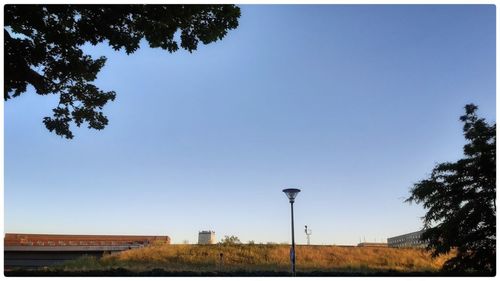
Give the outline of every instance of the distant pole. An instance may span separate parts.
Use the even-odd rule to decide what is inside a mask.
[[[296,258],[295,251],[294,229],[294,217],[293,206],[294,200],[297,195],[300,191],[300,189],[296,189],[291,188],[287,189],[282,190],[287,196],[291,205],[291,220],[292,240],[292,244],[291,249],[290,256],[292,267],[292,276],[296,276],[295,263]]]
[[[309,229],[308,228],[306,224],[305,227],[305,233],[307,237],[307,245],[310,245],[310,236],[312,233],[313,232]]]

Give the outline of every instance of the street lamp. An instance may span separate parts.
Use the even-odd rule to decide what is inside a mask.
[[[295,200],[296,197],[300,191],[300,189],[290,188],[282,190],[287,196],[291,205],[291,220],[292,240],[292,244],[290,253],[290,257],[292,265],[292,276],[296,276],[295,265],[295,251],[294,230],[294,221],[293,208],[293,204]]]

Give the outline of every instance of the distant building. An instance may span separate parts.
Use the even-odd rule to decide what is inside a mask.
[[[375,242],[363,242],[356,245],[359,247],[388,247],[388,245],[387,243]]]
[[[126,235],[79,235],[57,234],[32,234],[10,233],[5,233],[4,246],[35,246],[39,247],[58,246],[62,247],[71,246],[82,246],[86,247],[91,246],[131,246],[148,245],[156,241],[161,241],[170,245],[170,237],[166,236],[148,236]]]
[[[215,232],[213,231],[200,231],[199,233],[198,240],[198,244],[214,244],[216,243]]]
[[[421,237],[423,230],[415,232],[414,232],[397,236],[393,237],[387,239],[389,248],[390,247],[399,248],[423,248],[427,246],[427,242],[422,240]]]
[[[141,248],[159,242],[162,244],[170,244],[170,236],[110,235],[50,234],[7,233],[6,232],[4,239],[4,270],[19,268],[35,268],[54,265],[78,258],[86,255],[90,257],[101,257],[106,253],[113,253],[136,248]]]

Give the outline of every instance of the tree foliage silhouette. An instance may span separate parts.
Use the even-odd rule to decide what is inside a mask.
[[[59,94],[59,104],[53,111],[53,117],[45,117],[43,121],[48,130],[69,139],[74,138],[69,125],[74,122],[78,127],[86,122],[89,128],[101,130],[108,124],[108,118],[102,114],[103,107],[117,95],[114,91],[103,91],[91,83],[105,64],[107,58],[103,57],[95,59],[83,53],[80,47],[86,43],[96,44],[106,41],[116,51],[124,49],[128,55],[138,50],[141,39],[145,39],[151,48],[161,48],[171,53],[177,51],[179,47],[191,52],[196,50],[199,42],[206,44],[222,39],[228,31],[237,27],[241,9],[234,5],[4,5],[4,99],[7,100],[25,93],[28,85],[32,85],[38,95]],[[180,40],[175,38],[175,34],[180,34]]]
[[[463,149],[465,157],[455,162],[441,163],[434,168],[429,178],[416,183],[411,190],[411,196],[405,201],[410,202],[422,203],[427,212],[423,218],[425,230],[421,238],[429,241],[428,247],[434,257],[444,253],[448,253],[451,249],[457,249],[457,256],[447,261],[442,270],[454,272],[468,272],[495,275],[496,269],[496,124],[490,125],[476,115],[477,106],[468,103],[465,107],[465,114],[459,118],[464,123],[463,130],[467,143]]]
[[[240,239],[236,236],[230,235],[232,236],[226,236],[222,239],[221,240],[220,244],[225,245],[230,245],[241,244],[241,243]]]

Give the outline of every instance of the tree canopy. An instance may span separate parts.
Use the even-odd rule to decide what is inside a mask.
[[[489,125],[483,118],[479,118],[476,113],[477,106],[468,103],[465,107],[465,114],[459,118],[464,123],[463,130],[467,143],[463,148],[464,158],[457,161],[438,164],[433,170],[429,178],[416,183],[411,190],[411,196],[405,201],[410,202],[422,203],[427,212],[423,218],[424,228],[422,239],[429,241],[428,247],[434,257],[448,252],[452,249],[457,249],[457,256],[444,263],[443,270],[457,272],[468,272],[495,275],[496,269],[496,124]]]
[[[241,243],[240,239],[236,236],[230,235],[232,236],[226,236],[222,239],[221,240],[220,244],[224,245],[228,245],[241,244]]]
[[[181,48],[191,52],[196,50],[199,42],[206,44],[222,39],[228,31],[237,27],[241,9],[234,5],[4,5],[4,12],[4,99],[7,100],[25,93],[28,85],[32,85],[38,95],[59,94],[59,104],[54,108],[52,117],[45,117],[43,121],[48,130],[53,131],[58,135],[71,139],[73,135],[69,125],[74,122],[78,127],[86,122],[89,128],[101,130],[109,123],[102,110],[107,103],[114,100],[117,94],[113,91],[103,91],[91,83],[105,64],[106,58],[102,56],[96,59],[83,53],[81,46],[86,43],[97,44],[105,41],[116,51],[124,49],[128,55],[138,50],[142,38],[146,40],[151,48],[161,48],[171,53]],[[180,40],[176,38],[175,34],[180,34]]]

